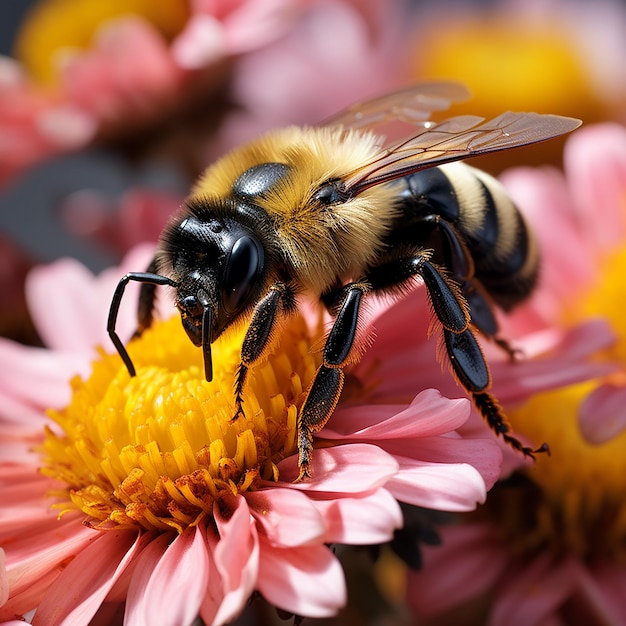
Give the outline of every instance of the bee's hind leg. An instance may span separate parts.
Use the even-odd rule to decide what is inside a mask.
[[[519,348],[515,348],[509,341],[499,335],[500,330],[498,322],[496,318],[493,305],[489,297],[479,283],[475,279],[463,282],[461,286],[463,294],[469,306],[472,324],[485,336],[490,339],[501,349],[508,355],[511,361],[517,360],[523,356],[522,352]]]

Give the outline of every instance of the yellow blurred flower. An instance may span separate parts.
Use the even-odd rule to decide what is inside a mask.
[[[607,63],[595,64],[588,47],[595,45],[591,37],[581,35],[584,27],[588,35],[596,33],[591,24],[583,25],[585,14],[570,12],[564,3],[539,15],[513,3],[485,13],[464,9],[451,14],[450,5],[439,6],[437,12],[423,15],[421,20],[416,20],[417,28],[409,73],[414,80],[435,79],[455,79],[467,85],[473,96],[471,100],[455,108],[454,114],[477,114],[492,118],[506,110],[532,111],[565,115],[579,118],[588,123],[614,117],[611,104],[599,86],[599,72],[608,72]],[[483,159],[477,165],[496,172],[513,165],[547,162],[560,163],[563,141],[544,143],[538,153],[535,148],[525,156],[523,150]],[[588,21],[595,21],[598,37],[604,28],[602,16],[590,13]]]
[[[170,40],[183,28],[190,14],[190,8],[186,0],[116,0],[39,0],[28,13],[16,37],[14,53],[25,67],[32,78],[39,82],[47,84],[55,84],[58,79],[58,61],[68,49],[87,49],[91,43],[94,35],[101,25],[106,22],[122,16],[133,15],[141,16],[153,26],[165,39]]]
[[[461,80],[470,88],[474,96],[473,100],[465,105],[471,112],[494,116],[502,112],[502,107],[513,106],[517,109],[576,116],[585,118],[597,116],[600,104],[594,93],[588,76],[577,51],[562,28],[552,23],[534,27],[525,26],[504,17],[485,19],[481,17],[447,24],[445,29],[432,28],[429,40],[420,39],[420,48],[428,51],[416,59],[415,71],[420,77],[435,78],[447,77]]]

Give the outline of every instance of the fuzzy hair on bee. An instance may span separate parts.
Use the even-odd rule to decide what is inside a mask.
[[[381,151],[381,139],[370,133],[360,133],[339,128],[307,128],[291,127],[268,134],[232,152],[206,170],[191,193],[191,198],[203,200],[208,207],[232,193],[233,184],[243,172],[266,162],[286,164],[286,172],[273,185],[254,196],[257,206],[272,219],[275,229],[276,242],[294,269],[296,279],[304,290],[318,297],[336,282],[338,274],[343,280],[356,275],[371,263],[380,252],[384,238],[398,213],[393,188],[377,186],[355,197],[347,197],[341,202],[332,202],[332,210],[327,210],[328,202],[315,196],[327,181],[342,181],[345,175],[362,167]]]
[[[444,359],[491,429],[518,452],[531,456],[538,451],[525,446],[512,434],[500,405],[490,391],[491,375],[477,336],[493,340],[511,355],[515,352],[499,334],[495,307],[508,311],[532,295],[540,265],[536,238],[500,184],[491,176],[459,161],[466,158],[546,140],[574,130],[581,121],[560,116],[508,112],[489,120],[467,114],[433,122],[431,115],[469,97],[465,87],[455,83],[438,82],[421,84],[353,106],[318,126],[276,130],[230,152],[208,168],[163,231],[155,256],[145,272],[130,272],[121,279],[111,301],[107,330],[131,377],[136,369],[115,327],[125,288],[130,281],[141,282],[137,336],[152,324],[157,286],[170,287],[188,338],[203,351],[206,381],[212,380],[211,344],[226,330],[238,324],[246,324],[233,400],[233,420],[242,416],[248,370],[267,355],[284,319],[296,309],[300,294],[320,300],[334,320],[322,347],[322,359],[298,415],[297,440],[301,481],[310,475],[314,433],[325,425],[340,399],[346,365],[357,360],[366,342],[358,338],[369,294],[403,295],[421,280],[428,296]],[[388,122],[399,122],[410,130],[401,140],[388,139],[382,128]]]

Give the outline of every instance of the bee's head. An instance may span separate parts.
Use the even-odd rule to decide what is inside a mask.
[[[206,379],[211,380],[212,374],[210,345],[227,327],[255,304],[265,283],[265,251],[259,237],[240,220],[225,216],[211,217],[205,220],[196,215],[187,213],[183,218],[172,224],[165,230],[161,246],[160,262],[167,264],[166,271],[176,283],[176,305],[180,312],[183,326],[194,345],[203,347]]]

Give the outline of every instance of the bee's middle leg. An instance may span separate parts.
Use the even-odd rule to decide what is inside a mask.
[[[348,361],[353,348],[358,326],[360,307],[363,297],[369,290],[369,285],[363,280],[335,290],[323,299],[329,303],[337,303],[330,308],[337,310],[334,323],[325,343],[322,363],[317,371],[299,415],[298,421],[297,438],[300,471],[298,480],[310,476],[309,469],[313,448],[312,434],[322,429],[332,414],[338,402],[344,383],[344,374],[342,369]]]

